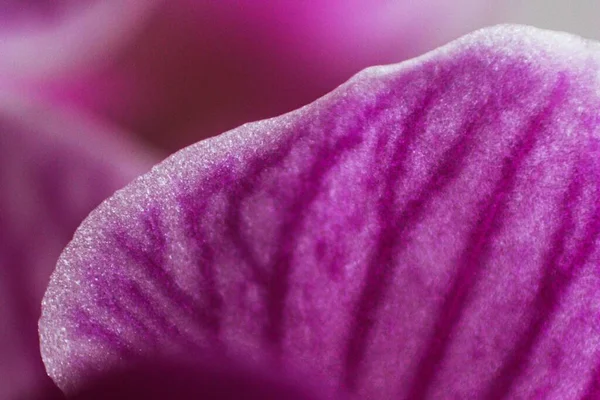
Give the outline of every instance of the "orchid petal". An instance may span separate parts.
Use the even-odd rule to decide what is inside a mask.
[[[600,45],[570,35],[517,26],[502,26],[479,31],[427,55],[399,65],[368,69],[317,102],[278,118],[251,124],[182,150],[108,200],[83,223],[61,257],[44,299],[40,330],[43,358],[50,376],[66,391],[76,390],[93,373],[134,361],[140,355],[199,354],[310,374],[317,382],[367,398],[585,398],[593,395],[600,366],[600,296]]]
[[[83,218],[106,197],[138,175],[147,171],[152,160],[136,151],[122,139],[106,137],[115,135],[116,130],[101,125],[84,117],[77,117],[34,101],[23,100],[21,94],[3,92],[0,96],[0,353],[0,399],[19,398],[53,384],[46,375],[40,356],[37,329],[41,300],[58,256]]]

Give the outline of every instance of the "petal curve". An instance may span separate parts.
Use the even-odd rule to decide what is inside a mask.
[[[310,373],[325,384],[369,398],[583,398],[592,391],[600,360],[600,300],[596,290],[600,282],[600,45],[568,35],[515,26],[502,26],[480,31],[418,59],[395,66],[371,68],[315,103],[282,117],[251,124],[183,150],[114,196],[89,216],[61,257],[44,300],[40,329],[43,357],[50,375],[65,391],[76,389],[92,371],[108,369],[140,354],[196,352]]]

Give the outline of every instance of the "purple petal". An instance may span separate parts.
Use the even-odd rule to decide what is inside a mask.
[[[0,96],[0,354],[0,399],[20,398],[50,383],[40,357],[37,329],[41,300],[58,256],[83,218],[105,198],[139,174],[148,170],[149,159],[137,158],[132,146],[114,138],[117,131],[81,117],[75,117],[47,106],[24,101],[21,94],[8,94],[4,91]]]
[[[251,124],[181,151],[103,204],[85,221],[61,257],[44,300],[40,329],[43,357],[50,375],[64,390],[74,390],[92,374],[146,354],[198,353],[311,374],[316,381],[369,398],[584,398],[591,395],[600,364],[600,270],[600,46],[572,36],[523,27],[503,26],[477,32],[422,58],[399,65],[369,69],[321,100],[283,117]]]

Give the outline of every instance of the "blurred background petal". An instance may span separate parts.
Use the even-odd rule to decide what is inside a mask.
[[[102,65],[107,58],[107,54],[113,54],[132,38],[161,0],[63,0],[59,1],[47,0],[4,0],[0,5],[0,77],[12,81],[49,79],[95,69]]]
[[[0,399],[19,399],[32,392],[52,387],[40,358],[37,330],[41,299],[58,256],[83,218],[104,199],[139,174],[148,170],[154,159],[133,145],[124,141],[121,134],[115,135],[116,129],[39,104],[22,100],[3,91],[0,96]]]
[[[587,37],[600,38],[600,25],[596,22],[599,8],[597,0],[537,0],[529,1],[467,0],[410,2],[406,0],[341,0],[305,2],[232,0],[215,1],[201,0],[106,0],[64,1],[59,5],[46,1],[8,2],[1,6],[0,75],[29,83],[29,89],[70,106],[89,110],[135,132],[166,152],[171,152],[205,137],[214,135],[246,122],[280,114],[306,104],[332,89],[365,66],[400,61],[427,51],[470,31],[488,24],[503,22],[523,23],[545,28],[569,31]]]
[[[305,105],[336,87],[358,71],[370,65],[397,62],[424,52],[489,22],[498,3],[494,0],[423,1],[419,2],[384,0],[319,1],[309,2],[230,0],[216,1],[174,0],[162,3],[144,22],[142,30],[129,29],[128,43],[109,55],[103,68],[91,68],[84,77],[44,80],[41,90],[53,99],[78,107],[89,109],[141,135],[158,147],[170,152],[203,138],[217,134],[246,122],[277,115]]]

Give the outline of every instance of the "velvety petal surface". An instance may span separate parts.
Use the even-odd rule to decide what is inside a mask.
[[[580,399],[596,397],[600,358],[600,45],[568,35],[515,26],[502,26],[479,31],[423,57],[402,64],[368,69],[317,102],[278,118],[251,124],[182,150],[115,195],[89,216],[61,257],[44,299],[40,329],[43,357],[50,376],[66,391],[76,390],[92,374],[135,360],[139,355],[189,353],[201,357],[219,357],[312,376],[314,380],[364,398],[515,398]]]
[[[332,0],[298,1],[230,0],[216,1],[173,0],[162,2],[157,10],[146,19],[142,30],[130,36],[128,44],[103,59],[105,66],[76,79],[49,80],[33,88],[70,105],[92,110],[143,136],[152,143],[171,152],[202,139],[228,130],[247,122],[274,116],[290,111],[315,100],[367,66],[401,61],[424,52],[481,26],[488,20],[494,0],[413,1],[403,0]]]
[[[37,330],[41,301],[60,252],[72,237],[74,231],[91,210],[137,175],[148,171],[151,160],[131,144],[114,138],[116,130],[83,117],[77,117],[34,101],[25,101],[20,93],[9,93],[2,91],[0,98],[0,399],[17,399],[51,385],[41,360]]]

